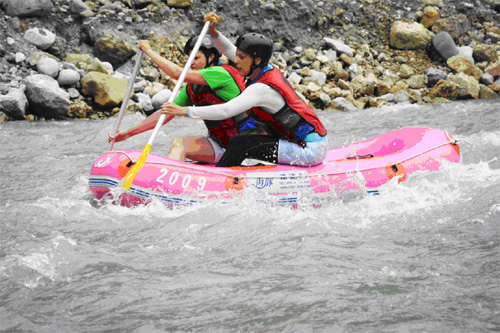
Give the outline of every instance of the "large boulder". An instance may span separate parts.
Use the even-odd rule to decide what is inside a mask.
[[[81,0],[71,0],[69,5],[69,9],[71,13],[78,15],[82,17],[90,17],[94,15],[94,14],[88,5]]]
[[[65,118],[70,104],[70,100],[69,93],[59,87],[58,82],[52,77],[42,74],[36,74],[26,78],[26,93],[29,103],[29,109],[31,113],[47,119],[61,119]]]
[[[441,80],[445,80],[447,77],[447,73],[443,70],[432,67],[429,67],[426,71],[427,82],[429,86],[433,86]]]
[[[11,16],[24,17],[42,17],[48,15],[53,11],[54,7],[52,0],[3,0],[3,7],[7,15]]]
[[[33,28],[27,30],[24,35],[24,39],[28,41],[35,46],[41,50],[46,50],[50,48],[54,43],[56,39],[56,35],[50,31],[46,29],[42,28]]]
[[[489,63],[495,62],[498,59],[497,48],[495,45],[491,45],[482,43],[476,43],[473,48],[473,56],[475,61],[477,62],[481,62],[485,61]]]
[[[433,99],[438,98],[444,98],[448,100],[456,100],[459,95],[459,85],[453,82],[446,80],[441,80],[429,90],[428,96]]]
[[[24,120],[26,117],[26,111],[28,107],[28,100],[25,94],[26,87],[23,85],[18,89],[10,89],[6,95],[0,95],[0,111],[2,112],[10,118],[14,120]]]
[[[96,57],[103,61],[108,62],[112,64],[114,68],[118,68],[122,65],[136,53],[136,49],[128,42],[120,39],[116,39],[112,34],[108,34],[102,38],[97,41],[94,47],[94,52]]]
[[[458,39],[462,35],[469,31],[471,26],[469,21],[467,17],[463,14],[459,14],[445,19],[441,19],[436,21],[432,27],[432,31],[437,34],[442,31],[445,31],[449,33],[453,39]]]
[[[409,50],[424,49],[432,39],[434,37],[434,33],[425,28],[422,24],[412,21],[404,20],[400,20],[394,22],[391,28],[390,33],[390,46],[396,49],[405,50]]]
[[[452,69],[455,73],[463,73],[467,75],[471,76],[478,80],[480,79],[483,73],[480,69],[476,67],[468,57],[462,55],[458,55],[448,59],[447,62],[448,67]]]
[[[82,94],[88,96],[93,96],[95,103],[104,108],[112,108],[118,106],[123,101],[128,83],[128,80],[116,78],[108,74],[92,71],[83,77],[81,81],[82,90]],[[135,94],[132,91],[131,98]]]
[[[449,33],[445,31],[441,31],[435,35],[432,39],[432,44],[436,50],[444,60],[446,60],[451,57],[458,55],[459,51],[453,39]]]
[[[458,98],[471,99],[471,98],[475,99],[479,98],[480,89],[480,85],[478,81],[474,77],[467,75],[463,73],[460,73],[456,75],[451,75],[448,77],[448,81],[454,83],[459,87],[458,94]]]

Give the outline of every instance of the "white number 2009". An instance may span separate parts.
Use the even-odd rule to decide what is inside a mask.
[[[182,177],[181,187],[185,189],[189,187],[190,184],[192,179],[191,175],[187,174]],[[179,173],[176,171],[169,176],[168,183],[172,186],[176,184],[179,179]],[[199,177],[198,180],[196,190],[200,191],[204,189],[206,185],[206,178],[204,177]],[[161,172],[160,176],[156,179],[156,181],[163,184],[164,183],[164,179],[168,173],[169,170],[165,169],[161,169],[160,172]]]

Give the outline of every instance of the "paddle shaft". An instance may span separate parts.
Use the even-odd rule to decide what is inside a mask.
[[[201,45],[202,41],[208,30],[210,25],[210,21],[207,21],[204,26],[195,45],[192,50],[180,76],[177,82],[171,95],[168,100],[168,104],[174,101],[177,95],[181,88],[187,74],[190,69],[192,63]],[[152,145],[166,117],[166,114],[162,114],[158,120],[151,136],[147,144]]]
[[[124,98],[119,113],[115,129],[113,133],[113,140],[110,142],[109,151],[112,151],[115,141],[114,137],[115,137],[119,130],[120,125],[126,109],[135,81],[135,79],[140,68],[143,56],[143,52],[139,50],[136,57],[136,62],[128,84]]]
[[[129,190],[138,172],[139,172],[146,161],[150,151],[152,148],[152,144],[157,135],[160,128],[163,124],[166,115],[162,113],[157,122],[153,132],[150,138],[143,151],[136,162],[125,176],[122,181],[122,185],[125,190]],[[210,25],[210,21],[207,21],[204,26],[196,43],[190,54],[181,74],[167,103],[173,102],[177,95],[200,47],[202,42],[202,40],[207,32]]]

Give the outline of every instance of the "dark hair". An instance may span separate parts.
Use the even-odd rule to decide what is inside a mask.
[[[209,36],[205,36],[202,41],[199,50],[202,51],[207,59],[206,68],[214,64],[217,65],[221,56],[221,54],[216,47],[212,40]],[[194,47],[200,36],[192,36],[186,43],[184,49],[184,53],[188,56],[190,52]],[[214,58],[209,64],[209,57],[214,54]]]

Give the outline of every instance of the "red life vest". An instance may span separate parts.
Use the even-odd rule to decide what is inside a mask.
[[[227,119],[214,121],[212,120],[204,120],[205,124],[207,127],[209,136],[219,143],[223,147],[227,146],[231,137],[239,133],[237,120],[233,117]],[[187,86],[187,92],[193,104],[198,106],[220,104],[228,102],[219,96],[207,85],[201,85],[189,83]],[[224,64],[220,66],[228,71],[241,91],[244,91],[245,85],[242,77],[235,68],[229,65]]]
[[[271,124],[274,129],[281,135],[292,141],[303,143],[306,135],[314,131],[322,136],[326,136],[326,129],[313,109],[306,104],[296,93],[279,69],[275,67],[262,74],[254,83],[263,83],[271,87],[280,93],[284,98],[286,102],[285,106],[279,111],[272,115],[258,107],[251,108],[253,112],[265,122]]]

